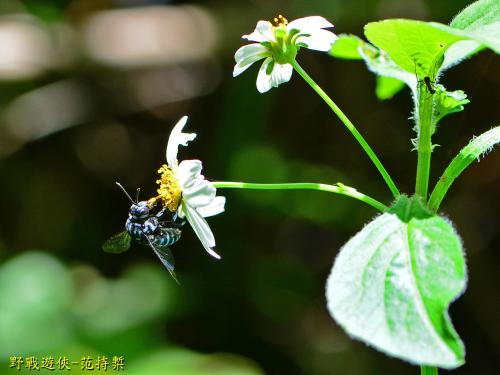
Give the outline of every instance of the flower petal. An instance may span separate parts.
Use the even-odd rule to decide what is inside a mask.
[[[302,31],[306,29],[310,30],[311,29],[330,28],[335,26],[324,18],[320,16],[307,16],[309,17],[300,18],[292,21],[288,23],[287,28],[288,33],[291,29],[296,29],[302,32]]]
[[[333,33],[326,30],[319,29],[317,30],[310,31],[308,36],[301,36],[297,37],[297,43],[305,43],[308,49],[316,50],[321,51],[330,51],[333,43],[335,42],[338,37]]]
[[[216,196],[210,204],[206,206],[197,208],[198,213],[200,213],[203,217],[207,217],[214,216],[218,214],[223,212],[225,208],[224,208],[226,200],[226,198],[222,196]]]
[[[262,45],[259,43],[251,43],[253,44],[246,45],[239,48],[236,52],[234,57],[236,62],[239,62],[255,55],[259,55],[262,53],[267,51],[267,48]]]
[[[273,61],[271,57],[267,57],[264,61],[259,71],[256,84],[259,92],[262,93],[266,92],[270,90],[272,86],[271,81],[271,75],[268,75],[267,72],[268,65]]]
[[[166,155],[167,164],[172,168],[177,167],[177,162],[178,146],[182,145],[186,146],[188,142],[194,140],[197,135],[194,133],[182,133],[182,129],[183,129],[187,122],[188,117],[184,115],[177,123],[172,130],[167,144]]]
[[[202,166],[202,161],[194,159],[192,160],[184,160],[180,163],[176,169],[176,176],[182,188],[187,185],[188,181],[194,179],[201,174]]]
[[[199,213],[193,208],[188,205],[183,205],[183,210],[186,217],[191,226],[201,242],[206,251],[215,258],[220,259],[221,257],[211,248],[215,246],[215,241],[214,236],[208,224],[201,214]]]
[[[271,83],[273,87],[277,87],[282,83],[288,82],[290,79],[292,75],[293,69],[292,65],[288,64],[279,64],[275,63],[273,70],[271,74]]]
[[[176,173],[182,192],[182,200],[192,207],[196,208],[206,206],[212,203],[216,194],[216,189],[211,182],[210,182],[201,174],[202,166],[201,161],[197,160],[184,160],[179,165],[176,171]]]
[[[188,204],[192,207],[196,208],[210,205],[214,199],[216,194],[216,188],[207,180],[201,175],[194,180],[189,181],[189,185],[185,186],[182,190],[182,199]]]
[[[268,41],[273,42],[275,41],[274,35],[272,29],[272,24],[268,21],[264,21],[260,20],[262,21],[258,21],[256,28],[251,34],[247,35],[243,35],[242,38],[249,40],[249,41],[260,42]]]
[[[233,78],[240,74],[252,65],[253,63],[270,55],[270,51],[265,47],[258,43],[253,43],[255,44],[246,45],[238,49],[235,54],[235,60],[237,63],[234,68],[233,73]]]

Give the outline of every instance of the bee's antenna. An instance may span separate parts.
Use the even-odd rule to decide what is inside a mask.
[[[131,202],[132,204],[136,204],[135,203],[130,196],[123,186],[118,182],[116,182],[117,186],[122,190]]]
[[[140,188],[137,188],[136,195],[136,203],[138,203],[139,196],[140,190]]]

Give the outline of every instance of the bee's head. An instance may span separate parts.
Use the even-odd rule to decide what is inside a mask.
[[[130,208],[130,215],[131,215],[139,219],[147,218],[149,215],[149,208],[147,204],[147,201],[140,201],[140,202],[132,204]]]

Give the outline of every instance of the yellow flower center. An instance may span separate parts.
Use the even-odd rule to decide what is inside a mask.
[[[162,201],[162,205],[172,212],[176,211],[179,205],[181,199],[182,191],[179,184],[174,172],[166,165],[162,165],[158,172],[162,176],[155,182],[160,185],[157,191],[159,195],[156,199],[160,199]]]
[[[270,21],[272,25],[276,28],[281,27],[286,27],[287,23],[288,25],[288,20],[280,14],[276,17],[275,17]]]

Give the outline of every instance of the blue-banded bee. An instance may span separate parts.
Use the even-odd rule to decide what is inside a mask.
[[[143,245],[149,245],[177,283],[178,281],[174,271],[174,259],[169,246],[177,242],[181,236],[181,228],[185,221],[178,221],[175,213],[171,221],[160,221],[165,212],[165,208],[161,209],[158,213],[153,214],[152,210],[156,204],[156,200],[138,201],[139,189],[137,191],[135,202],[130,196],[121,184],[117,182],[117,184],[122,190],[128,198],[132,204],[129,211],[129,215],[125,225],[125,230],[108,239],[103,245],[103,250],[110,253],[119,253],[129,250],[132,239]]]

